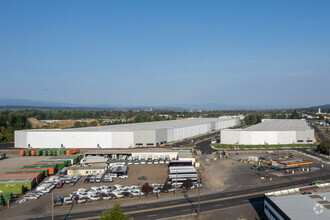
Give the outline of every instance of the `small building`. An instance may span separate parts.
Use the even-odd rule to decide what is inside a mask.
[[[104,156],[86,156],[88,157],[84,157],[80,162],[82,164],[86,164],[90,165],[95,164],[107,164],[109,160],[110,159]]]
[[[280,169],[289,169],[301,167],[301,166],[306,165],[310,168],[310,166],[313,162],[312,161],[294,160],[272,160],[271,165],[272,166],[275,168]]]
[[[194,166],[196,160],[193,156],[193,154],[189,152],[179,152],[178,155],[178,161],[187,161],[191,162],[191,165]]]
[[[118,175],[119,176],[123,175],[127,175],[128,169],[128,167],[126,166],[112,166],[110,169],[110,173],[114,173]]]
[[[107,170],[106,166],[105,165],[96,164],[92,165],[76,165],[69,167],[66,174],[71,176],[80,174],[81,176],[85,176],[95,174],[95,175],[100,174],[104,174]]]

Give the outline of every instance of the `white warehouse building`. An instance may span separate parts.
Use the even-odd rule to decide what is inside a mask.
[[[15,131],[15,147],[20,148],[25,148],[29,147],[34,148],[57,148],[61,147],[70,148],[124,148],[148,146],[157,146],[168,142],[177,141],[213,131],[236,126],[239,122],[238,118],[227,119],[213,118],[190,118],[192,119],[174,120],[140,123],[92,127],[61,129],[41,129],[23,130]]]
[[[244,129],[226,129],[221,131],[221,137],[220,139],[222,144],[247,145],[272,145],[295,144],[311,144],[315,142],[314,131],[305,120],[295,119],[263,119],[261,123],[254,125]]]

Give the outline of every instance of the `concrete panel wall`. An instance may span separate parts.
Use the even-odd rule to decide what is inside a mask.
[[[307,130],[305,131],[297,131],[296,138],[297,142],[300,143],[309,144],[307,143],[313,144],[315,141],[314,134],[314,130]],[[301,140],[304,142],[298,142],[298,140],[301,141]],[[310,140],[313,142],[308,142],[308,140]]]
[[[167,134],[167,129],[157,129],[156,132],[156,145],[157,143],[160,144],[164,143],[168,141],[168,136],[167,138],[168,132]]]
[[[20,148],[26,148],[28,146],[27,143],[27,133],[24,131],[15,131],[14,133],[15,147]]]
[[[233,130],[221,130],[221,143],[226,144],[230,144],[253,145],[262,145],[266,144],[270,145],[297,144],[308,144],[308,138],[313,141],[310,144],[314,143],[315,139],[314,138],[314,130],[300,131],[255,131]],[[302,142],[298,142],[298,140],[302,140]]]
[[[239,144],[240,140],[240,134],[241,134],[240,130],[221,130],[220,135],[220,142],[224,144]]]
[[[296,143],[296,131],[277,131],[277,144],[292,144]]]
[[[246,132],[247,136],[251,136],[250,140],[249,140],[246,142],[245,143],[242,139],[242,144],[260,145],[267,144],[277,144],[277,132],[269,131],[256,131],[254,132]]]
[[[67,148],[72,148],[76,147],[83,148],[96,148],[98,144],[103,148],[112,148],[112,137],[111,132],[59,132],[53,131],[55,132],[49,132],[41,131],[39,132],[27,132],[27,146],[29,143],[31,147],[36,148],[36,147],[41,148],[58,148],[62,146],[62,145]]]
[[[123,148],[134,147],[134,133],[132,132],[109,132],[112,136],[112,144],[110,148]],[[103,148],[102,144],[101,147]]]
[[[134,132],[134,144],[136,147],[143,146],[155,146],[156,144],[156,131],[154,130],[137,130],[135,131]],[[148,143],[154,145],[147,145]],[[143,145],[138,145],[141,144]]]

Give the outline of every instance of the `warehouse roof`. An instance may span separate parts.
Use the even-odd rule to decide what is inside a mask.
[[[242,130],[246,131],[301,131],[310,130],[312,129],[305,120],[295,119],[266,119],[261,122],[261,123],[251,126]]]
[[[233,119],[208,118],[188,118],[190,119],[175,120],[157,121],[153,122],[135,123],[115,125],[104,126],[90,127],[77,128],[61,129],[42,129],[24,130],[29,132],[34,131],[38,132],[43,131],[61,131],[65,132],[69,131],[73,132],[88,131],[102,132],[109,131],[117,132],[115,131],[125,131],[144,130],[165,129],[180,128],[184,127],[201,125],[206,124],[213,122],[220,122],[229,121]]]
[[[278,196],[272,196],[268,198],[291,219],[307,220],[311,219],[318,220],[325,219],[329,219],[330,213],[330,192],[328,187],[323,189],[313,189],[313,193],[311,194],[302,195],[301,193],[297,193],[292,195]]]

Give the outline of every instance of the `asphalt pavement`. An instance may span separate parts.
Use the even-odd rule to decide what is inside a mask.
[[[201,142],[197,144],[196,145],[196,149],[200,150],[202,154],[212,154],[213,152],[217,152],[217,150],[213,149],[210,144],[210,140],[206,140]]]
[[[218,210],[227,207],[232,207],[238,205],[260,203],[263,199],[264,192],[275,191],[284,188],[292,188],[298,185],[303,185],[310,184],[316,177],[311,178],[307,178],[300,180],[252,188],[228,192],[220,192],[212,194],[200,196],[200,211],[203,212],[214,210]],[[152,203],[121,207],[125,213],[137,220],[142,219],[158,219],[184,215],[182,214],[196,213],[198,209],[197,200],[198,202],[198,197],[187,197],[187,198],[168,201],[164,201]],[[90,211],[66,214],[56,215],[54,219],[98,219],[98,215],[104,210],[93,210],[95,211]],[[330,174],[322,175],[322,179],[326,180],[330,179]],[[50,219],[50,216],[40,216],[34,219]]]
[[[14,148],[14,143],[0,143],[0,149],[9,149]]]

